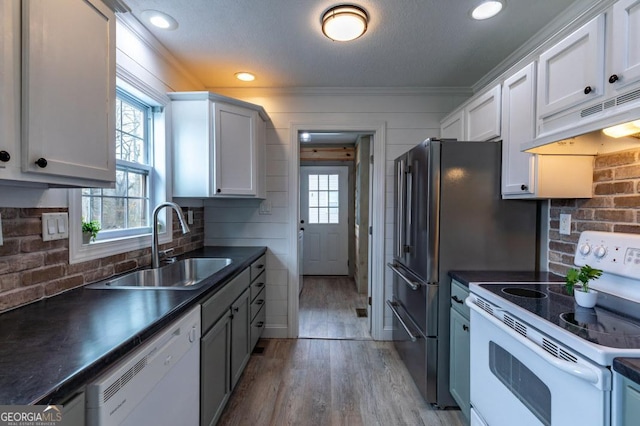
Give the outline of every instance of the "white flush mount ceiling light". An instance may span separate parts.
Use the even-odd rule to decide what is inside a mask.
[[[255,76],[254,74],[247,72],[239,72],[235,74],[235,77],[239,80],[247,82],[254,81],[256,77]]]
[[[489,0],[483,2],[477,6],[471,11],[471,15],[473,19],[478,20],[483,20],[488,19],[498,14],[502,9],[504,5],[502,1]]]
[[[159,11],[155,10],[145,10],[141,12],[141,18],[148,23],[157,28],[167,30],[174,30],[178,27],[178,23],[174,18],[169,15]]]
[[[617,138],[638,134],[640,134],[640,119],[635,121],[625,123],[611,127],[603,129],[604,134],[610,137]]]
[[[324,35],[334,41],[350,41],[360,37],[367,31],[368,17],[367,12],[358,6],[345,4],[332,7],[323,14],[322,19],[322,30]]]

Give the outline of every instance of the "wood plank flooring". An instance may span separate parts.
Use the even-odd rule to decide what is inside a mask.
[[[219,421],[219,425],[279,426],[284,425],[325,426],[399,426],[403,425],[458,426],[463,425],[461,413],[456,410],[433,410],[422,398],[397,354],[391,342],[307,339],[263,339],[257,345],[264,348],[262,355],[253,354]]]
[[[369,319],[365,317],[357,317],[355,308],[367,308],[367,296],[363,294],[358,294],[353,278],[345,276],[305,276],[303,289],[300,296],[299,309],[299,338],[353,339],[372,339],[369,330]]]

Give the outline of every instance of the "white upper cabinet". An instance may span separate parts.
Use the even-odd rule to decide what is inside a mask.
[[[499,137],[501,133],[500,129],[501,113],[501,87],[499,84],[475,97],[464,109],[465,115],[465,139],[471,141],[487,141]]]
[[[464,138],[465,127],[464,124],[464,110],[460,110],[446,117],[441,123],[441,130],[440,137],[442,138],[463,140]]]
[[[173,195],[177,197],[236,197],[265,198],[266,165],[265,160],[266,153],[265,138],[267,116],[262,107],[233,99],[205,92],[169,93],[172,100],[173,155],[174,167]]]
[[[524,68],[506,80],[503,85],[502,94],[502,134],[503,138],[502,155],[502,193],[505,198],[513,196],[524,197],[532,197],[536,189],[533,177],[534,155],[520,150],[520,143],[533,139],[535,132],[535,64],[531,63]]]
[[[2,2],[2,39],[0,43],[3,55],[2,76],[0,80],[3,124],[9,123],[8,137],[3,136],[0,148],[10,154],[10,161],[0,162],[0,178],[4,179],[70,186],[105,186],[115,181],[115,17],[113,12],[98,0],[25,0]],[[4,144],[12,151],[4,150]],[[21,79],[16,73],[21,70]]]
[[[539,57],[538,73],[537,108],[538,118],[542,119],[560,111],[566,110],[574,106],[591,101],[603,95],[604,69],[602,65],[604,61],[604,39],[605,15],[600,15],[543,53]]]
[[[630,90],[634,86],[638,86],[640,82],[640,0],[619,0],[612,8],[612,20],[610,41],[607,45],[609,50],[609,57],[607,65],[607,86],[614,95]]]

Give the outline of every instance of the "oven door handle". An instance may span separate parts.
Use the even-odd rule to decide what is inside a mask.
[[[421,285],[419,282],[413,281],[408,278],[397,268],[395,264],[389,263],[387,263],[387,266],[396,274],[401,278],[402,278],[406,285],[410,287],[413,291],[418,290]]]
[[[601,381],[597,372],[585,365],[573,363],[561,360],[553,356],[525,337],[519,334],[493,316],[486,312],[481,308],[476,305],[473,301],[473,295],[466,299],[467,306],[497,327],[512,337],[535,353],[548,363],[557,368],[569,374],[593,384],[596,385]]]
[[[399,313],[395,308],[396,304],[388,300],[386,300],[386,304],[391,310],[393,314],[402,326],[412,342],[416,342],[417,340],[420,336],[413,333],[412,333],[407,325],[401,317]]]

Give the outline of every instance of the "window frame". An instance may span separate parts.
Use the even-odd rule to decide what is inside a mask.
[[[171,199],[171,191],[170,142],[167,136],[171,134],[170,123],[170,100],[166,94],[157,90],[118,65],[116,83],[118,88],[152,107],[153,127],[150,131],[153,141],[148,154],[150,171],[149,178],[149,203],[150,207],[149,216],[151,220],[153,206]],[[146,228],[146,232],[129,235],[125,232],[110,239],[100,239],[90,244],[82,244],[81,222],[82,218],[82,189],[70,189],[68,193],[69,203],[69,263],[73,264],[127,252],[149,248],[151,244],[151,226]],[[166,221],[168,209],[164,209],[159,212],[159,221],[165,224],[159,234],[159,244],[165,244],[172,241],[172,220]],[[113,133],[115,139],[115,127]]]

